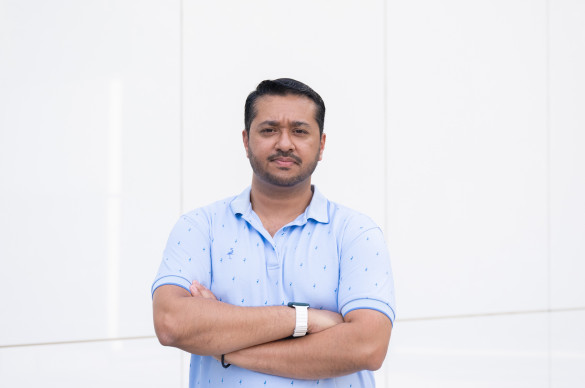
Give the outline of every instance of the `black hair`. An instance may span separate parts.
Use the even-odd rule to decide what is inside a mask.
[[[299,81],[288,78],[281,78],[274,80],[265,80],[258,84],[257,88],[248,95],[245,104],[245,130],[249,133],[251,123],[257,114],[255,104],[257,99],[265,95],[275,95],[279,96],[294,95],[304,96],[312,100],[316,104],[315,119],[319,126],[320,134],[324,133],[323,132],[325,113],[325,105],[320,95],[307,85]]]

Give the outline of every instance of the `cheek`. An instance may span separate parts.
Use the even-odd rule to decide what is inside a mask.
[[[262,155],[266,155],[270,153],[273,149],[273,144],[268,142],[257,142],[248,146],[248,150],[252,153],[257,156]]]
[[[255,143],[250,143],[248,144],[247,153],[247,157],[249,158],[253,158],[257,160],[262,159],[262,155],[266,152],[265,151],[262,143],[254,142]]]

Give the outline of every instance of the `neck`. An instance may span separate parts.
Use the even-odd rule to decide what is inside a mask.
[[[307,180],[290,187],[282,187],[273,185],[260,180],[254,173],[252,181],[250,199],[253,209],[262,220],[270,218],[287,223],[293,220],[299,215],[303,213],[311,201],[313,193],[311,187],[310,176]]]

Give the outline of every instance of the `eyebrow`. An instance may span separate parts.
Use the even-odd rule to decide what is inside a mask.
[[[279,126],[280,124],[280,122],[275,120],[266,120],[258,124],[259,126],[266,125],[275,126]],[[293,121],[292,124],[294,126],[311,126],[307,123],[302,121]]]

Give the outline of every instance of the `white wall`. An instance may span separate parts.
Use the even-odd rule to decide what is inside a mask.
[[[244,98],[262,78],[294,77],[316,88],[327,103],[327,148],[313,180],[328,197],[369,214],[384,228],[393,259],[399,311],[386,364],[376,375],[380,386],[421,387],[571,387],[584,380],[585,341],[580,329],[585,325],[585,161],[585,75],[585,5],[577,0],[435,1],[184,1],[50,2],[0,0],[0,259],[4,267],[0,274],[0,386],[127,386],[186,386],[188,361],[182,352],[161,347],[153,336],[149,289],[169,231],[179,213],[240,191],[250,182],[250,171],[241,144]]]
[[[0,1],[0,261],[0,387],[60,386],[65,387],[137,386],[132,381],[144,382],[143,386],[161,387],[168,377],[180,385],[180,351],[162,348],[153,336],[150,287],[165,239],[180,211],[180,8],[180,2],[143,1],[79,2],[71,1]]]

